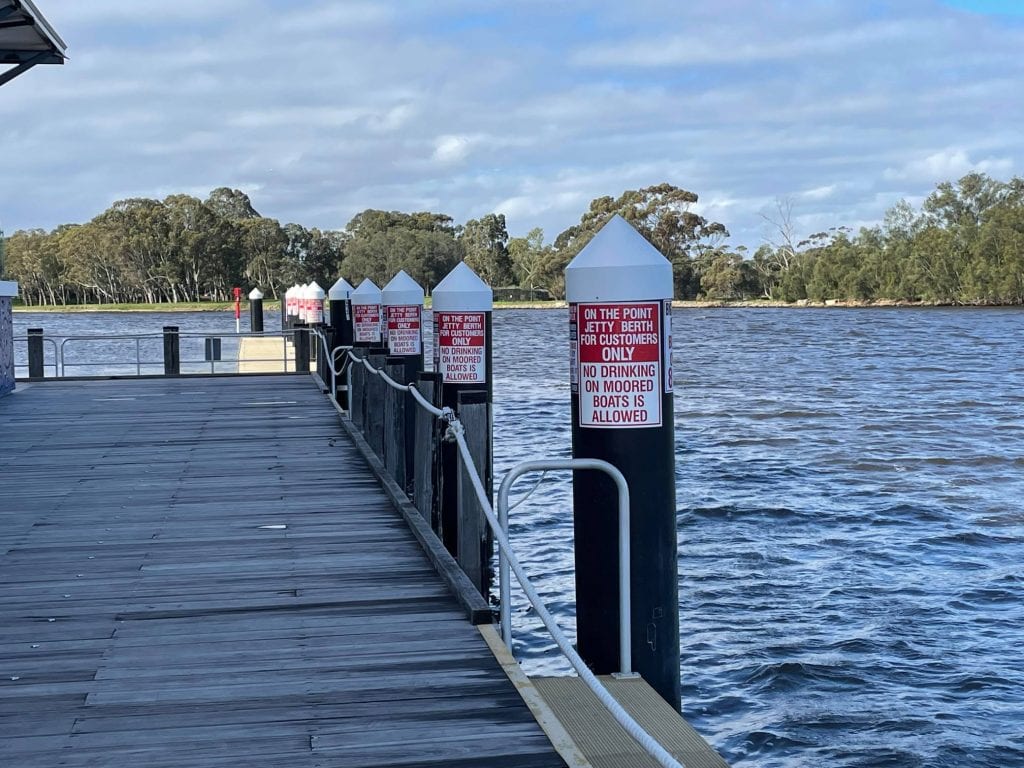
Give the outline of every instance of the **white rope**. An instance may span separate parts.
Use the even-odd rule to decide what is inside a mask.
[[[380,369],[375,368],[367,359],[356,355],[352,350],[348,350],[349,357],[354,361],[361,363],[368,372],[379,377],[394,389],[410,393],[420,406],[436,417],[444,419],[446,413],[452,413],[450,409],[440,409],[432,405],[419,391],[415,384],[403,385],[392,379]]]

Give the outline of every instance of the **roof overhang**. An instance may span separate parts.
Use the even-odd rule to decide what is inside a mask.
[[[14,65],[0,73],[0,86],[38,64],[63,64],[66,58],[66,45],[31,0],[0,0],[0,65]]]

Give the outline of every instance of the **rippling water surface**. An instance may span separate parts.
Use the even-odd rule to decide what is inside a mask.
[[[992,309],[714,310],[675,312],[675,404],[683,704],[685,715],[736,767],[1024,767],[1024,311]],[[505,311],[495,313],[495,477],[520,460],[541,456],[568,456],[570,432],[566,311]],[[544,596],[570,632],[574,625],[571,494],[567,476],[553,476],[513,512],[513,540]],[[16,326],[80,332],[83,322],[155,331],[164,324],[232,330],[233,322],[196,314],[139,316],[15,315]],[[552,643],[520,597],[515,597],[516,652],[530,671],[564,670]],[[533,485],[526,477],[516,486],[521,495]]]

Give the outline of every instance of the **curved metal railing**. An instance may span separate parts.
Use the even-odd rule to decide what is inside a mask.
[[[44,351],[44,355],[43,365],[44,371],[53,366],[55,378],[60,376],[59,357],[58,347],[55,339],[43,336],[40,340],[45,345],[49,345],[53,350],[53,356],[51,362],[46,362]],[[24,342],[26,345],[32,340],[39,337],[27,336],[21,336],[13,337],[13,342],[18,343]],[[28,356],[26,353],[26,363],[21,363],[15,362],[14,367],[16,373],[18,369],[30,369],[30,364],[28,361]]]
[[[55,379],[68,376],[68,370],[104,368],[111,369],[134,368],[135,375],[142,376],[145,370],[162,370],[163,359],[149,359],[146,354],[154,354],[152,347],[161,342],[164,336],[162,332],[136,334],[115,334],[34,336],[18,336],[13,340],[18,343],[27,343],[36,338],[40,338],[43,344],[52,349],[52,358],[45,362],[46,370],[52,369]],[[292,336],[292,331],[275,331],[242,333],[224,332],[178,331],[178,339],[240,339],[249,338],[281,338],[282,355],[271,358],[247,359],[251,363],[281,363],[283,372],[288,370],[288,344]],[[82,344],[97,343],[116,344],[122,341],[131,345],[132,351],[122,358],[101,360],[75,357],[75,347]],[[216,373],[218,364],[225,367],[242,361],[227,359],[214,359],[180,359],[181,366],[209,368],[211,373]],[[16,364],[16,369],[28,369],[28,361]]]

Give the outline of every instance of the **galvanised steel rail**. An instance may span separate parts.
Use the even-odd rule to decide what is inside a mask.
[[[46,364],[44,354],[44,370],[51,366],[54,368],[54,377],[60,377],[60,371],[58,359],[59,355],[58,347],[55,339],[43,336],[42,337],[32,336],[20,336],[12,338],[14,342],[24,342],[28,344],[30,340],[40,339],[43,344],[51,346],[53,350],[53,360]],[[28,355],[26,355],[26,363],[20,364],[15,361],[15,372],[20,368],[29,369]]]
[[[509,494],[514,483],[519,477],[532,472],[555,470],[597,470],[606,473],[616,484],[618,496],[619,616],[620,676],[632,676],[631,663],[632,652],[630,627],[631,603],[630,502],[628,484],[622,473],[613,465],[603,460],[579,458],[575,459],[545,459],[520,462],[509,470],[500,484],[498,495],[498,522],[507,537],[509,529]],[[500,623],[506,646],[512,650],[509,562],[499,548]]]
[[[163,359],[151,360],[143,357],[143,342],[162,342],[164,333],[145,333],[141,334],[109,334],[54,336],[15,336],[15,342],[28,342],[38,339],[53,349],[53,358],[44,365],[53,369],[55,379],[68,377],[67,368],[133,367],[137,376],[143,375],[143,368],[163,368]],[[236,366],[241,362],[280,362],[283,372],[287,371],[288,357],[288,344],[291,340],[292,331],[276,331],[241,333],[230,332],[218,333],[186,331],[176,333],[179,339],[231,339],[258,338],[280,338],[282,342],[282,356],[270,358],[249,358],[245,361],[233,360],[200,359],[182,359],[179,363],[183,366],[210,368],[210,373],[216,373],[218,364]],[[75,345],[102,342],[114,343],[121,342],[132,342],[134,349],[134,356],[112,360],[72,359]],[[28,369],[29,363],[16,363],[16,369]]]

